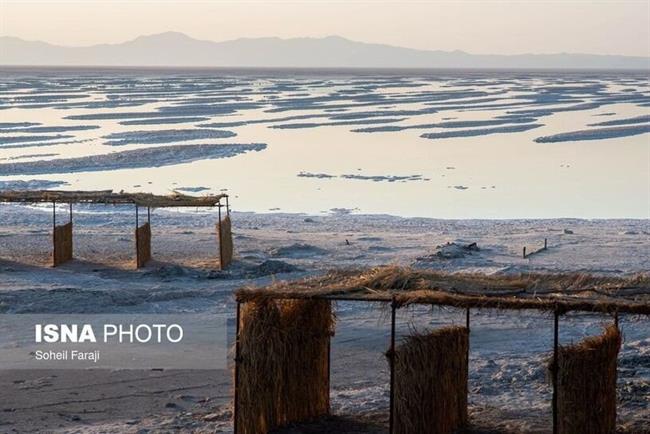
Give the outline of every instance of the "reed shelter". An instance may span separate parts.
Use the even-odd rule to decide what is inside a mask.
[[[606,277],[583,274],[530,274],[508,275],[452,274],[393,267],[382,267],[363,270],[335,271],[319,277],[293,282],[279,282],[267,287],[241,288],[236,293],[237,311],[236,316],[234,424],[236,434],[262,434],[288,424],[310,421],[329,414],[330,356],[330,339],[335,330],[335,313],[331,302],[350,301],[373,303],[390,309],[390,338],[386,355],[390,370],[390,400],[389,433],[454,433],[468,425],[468,392],[470,311],[483,309],[544,311],[552,315],[553,340],[549,344],[550,355],[546,363],[552,380],[552,424],[554,433],[572,433],[577,432],[610,433],[615,431],[616,411],[616,367],[621,338],[618,325],[620,315],[631,314],[647,317],[650,313],[650,276]],[[465,325],[444,327],[425,332],[414,332],[396,342],[396,316],[399,309],[414,304],[459,308],[464,315]],[[571,311],[589,312],[612,317],[612,324],[600,336],[588,338],[576,345],[559,346],[560,317]]]
[[[133,205],[135,222],[135,268],[143,268],[152,257],[151,248],[151,209],[156,208],[187,207],[218,207],[218,221],[216,225],[219,254],[218,265],[221,270],[228,267],[232,261],[233,251],[233,245],[231,229],[230,210],[228,195],[224,194],[196,197],[175,192],[170,195],[156,195],[149,193],[130,193],[120,192],[116,193],[111,190],[91,191],[19,190],[15,191],[0,191],[0,203],[52,203],[52,265],[55,267],[73,259],[73,204]],[[56,204],[69,204],[69,215],[66,223],[57,223]],[[146,208],[146,222],[141,224],[140,208]],[[226,209],[222,216],[222,208]]]

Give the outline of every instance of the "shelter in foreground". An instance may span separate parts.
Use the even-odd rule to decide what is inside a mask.
[[[236,292],[237,307],[235,363],[234,425],[236,434],[261,434],[290,423],[309,421],[329,413],[330,338],[336,329],[331,301],[358,301],[391,306],[391,333],[386,354],[390,369],[390,433],[452,433],[468,425],[467,396],[468,390],[470,315],[471,309],[534,310],[549,312],[554,317],[552,352],[547,364],[553,380],[552,423],[554,433],[584,432],[613,433],[616,419],[616,363],[621,340],[618,324],[620,314],[650,315],[650,276],[644,275],[628,278],[604,277],[581,274],[534,274],[503,276],[475,274],[450,274],[389,267],[361,271],[335,272],[316,278],[295,282],[281,282],[265,288],[242,288]],[[398,309],[413,304],[456,307],[465,311],[465,327],[446,327],[420,334],[416,332],[396,344],[395,322]],[[570,311],[592,312],[611,316],[614,322],[601,336],[590,338],[576,345],[560,347],[558,333],[560,317]]]
[[[176,193],[169,195],[156,195],[149,193],[116,193],[111,190],[87,191],[21,190],[19,191],[0,191],[0,203],[51,203],[53,207],[52,221],[53,231],[52,265],[57,266],[68,261],[73,258],[73,204],[133,205],[135,221],[135,262],[136,268],[144,267],[152,257],[151,248],[151,208],[188,207],[217,207],[219,212],[216,226],[219,249],[219,269],[226,269],[232,260],[233,248],[230,214],[228,195],[224,194],[198,197]],[[69,215],[67,223],[57,224],[56,204],[69,204]],[[147,219],[144,224],[140,224],[140,208],[147,208]],[[225,206],[225,212],[223,216],[221,210]]]

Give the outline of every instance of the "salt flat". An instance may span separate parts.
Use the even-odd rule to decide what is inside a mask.
[[[243,285],[266,284],[275,279],[294,279],[322,273],[331,268],[396,264],[451,271],[499,273],[580,271],[609,275],[631,275],[646,271],[650,260],[648,220],[444,220],[357,214],[338,209],[325,215],[233,213],[236,262],[228,272],[216,271],[215,212],[155,210],[152,217],[154,263],[144,269],[132,271],[134,212],[127,207],[79,206],[75,213],[75,261],[54,270],[46,265],[50,242],[51,208],[45,207],[2,205],[0,209],[0,310],[5,313],[154,313],[209,312],[228,314],[231,340],[234,322],[233,290]],[[145,430],[195,429],[199,432],[229,431],[230,373],[223,371],[103,371],[0,371],[3,431],[50,430],[64,432],[141,432]],[[545,314],[473,311],[470,365],[470,413],[477,431],[495,429],[505,432],[548,432],[550,425],[550,389],[543,364],[552,347],[552,318]],[[383,355],[388,345],[388,322],[385,313],[350,301],[337,303],[338,325],[332,348],[332,407],[338,418],[327,422],[342,432],[381,432],[386,427],[388,403],[388,366]],[[620,319],[625,339],[619,363],[619,424],[631,433],[650,423],[650,324],[647,318],[627,316]],[[451,309],[414,308],[399,312],[398,332],[463,322],[465,313]],[[591,315],[571,315],[561,320],[561,343],[569,343],[599,332],[612,319]],[[547,237],[549,250],[523,260],[522,248],[536,249]],[[462,246],[476,241],[479,251],[448,249],[436,249],[449,242]]]

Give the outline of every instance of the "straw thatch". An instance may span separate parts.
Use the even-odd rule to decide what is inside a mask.
[[[468,359],[469,333],[466,327],[446,327],[424,334],[417,334],[407,337],[403,343],[396,348],[394,358],[395,367],[394,404],[394,412],[395,418],[394,433],[401,434],[453,433],[465,426],[468,420],[467,403]]]
[[[391,266],[349,271],[334,271],[320,277],[294,282],[282,282],[263,288],[242,288],[236,292],[237,300],[244,301],[261,298],[281,299],[285,298],[306,299],[314,298],[344,300],[379,301],[390,301],[394,299],[400,305],[414,303],[450,306],[464,308],[532,309],[565,312],[574,310],[596,312],[650,314],[650,275],[639,275],[625,278],[596,276],[582,273],[558,274],[546,274],[536,273],[512,275],[489,275],[481,274],[432,272]]]
[[[219,244],[219,261],[220,269],[224,270],[231,264],[233,256],[233,243],[231,225],[231,220],[229,215],[226,215],[217,226],[217,232]]]
[[[146,223],[135,229],[136,250],[136,268],[140,268],[145,266],[147,262],[151,259],[151,229],[149,223]]]
[[[237,428],[239,434],[261,434],[290,423],[311,420],[329,413],[329,343],[334,327],[334,320],[329,300],[256,300],[241,305],[237,395]]]
[[[580,433],[607,434],[615,432],[616,424],[616,401],[617,358],[621,343],[621,334],[616,326],[610,325],[602,335],[588,338],[578,344],[560,348],[558,355],[557,390],[558,422],[559,433]],[[551,361],[550,370],[555,369]]]
[[[76,203],[117,204],[135,204],[140,206],[157,207],[211,207],[219,204],[221,199],[228,196],[224,194],[198,197],[182,194],[175,191],[169,195],[156,195],[149,193],[131,193],[121,192],[115,193],[111,190],[89,191],[34,190],[6,190],[0,192],[0,202],[34,203],[43,202]]]
[[[67,224],[55,226],[53,232],[53,251],[52,256],[53,262],[53,266],[57,266],[71,260],[73,256],[73,245],[72,222],[67,223]]]

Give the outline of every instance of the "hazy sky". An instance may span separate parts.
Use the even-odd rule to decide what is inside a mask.
[[[115,1],[85,0],[76,2],[11,0],[0,0],[0,34],[66,45],[85,45],[122,42],[141,35],[170,31],[179,31],[196,38],[218,41],[246,37],[278,36],[286,37],[340,35],[354,40],[383,43],[422,49],[461,50],[473,53],[515,54],[520,53],[582,52],[599,54],[650,55],[650,0],[620,1],[477,1],[308,1],[247,1],[231,2],[214,0],[196,1]]]

